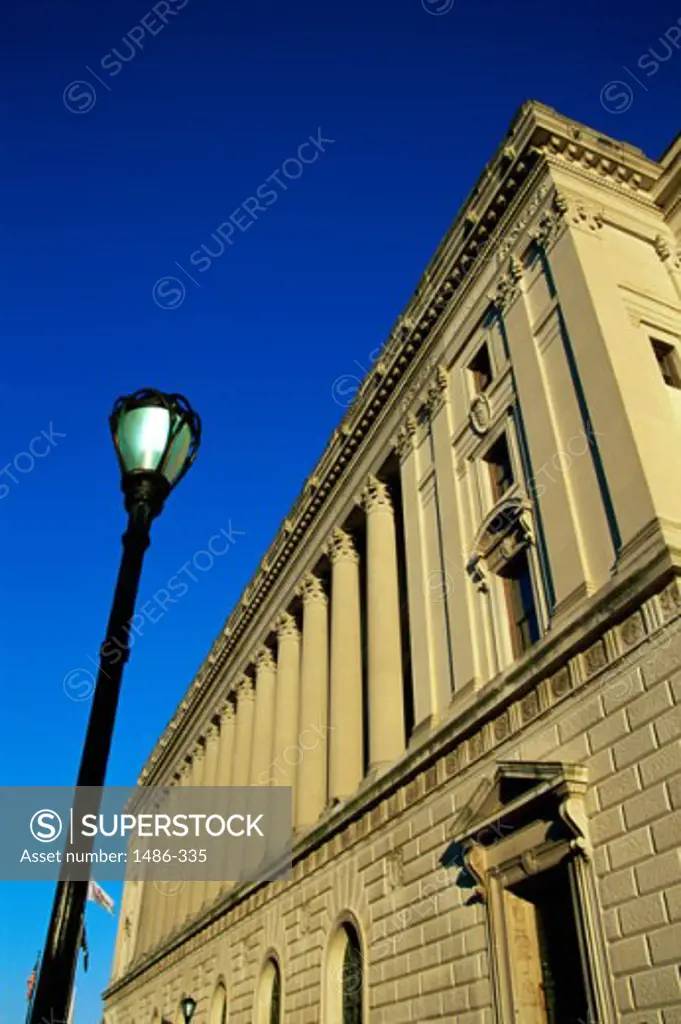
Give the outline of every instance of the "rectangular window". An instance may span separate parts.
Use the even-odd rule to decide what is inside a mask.
[[[502,434],[483,457],[489,468],[492,492],[494,501],[499,501],[504,494],[514,484],[514,477],[506,435]]]
[[[656,339],[651,339],[651,343],[653,348],[663,380],[667,386],[677,389],[681,389],[681,374],[679,370],[678,361],[674,346]]]
[[[519,657],[539,640],[539,627],[535,605],[529,563],[526,551],[521,551],[507,564],[501,574],[503,578],[510,625],[512,643],[515,656]]]
[[[472,377],[475,391],[478,393],[484,392],[491,383],[493,378],[492,367],[488,348],[487,344],[483,344],[474,357],[469,365],[469,371]]]

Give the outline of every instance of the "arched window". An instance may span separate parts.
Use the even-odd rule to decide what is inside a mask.
[[[221,981],[217,987],[214,994],[211,1006],[209,1024],[227,1024],[227,995],[225,986]]]
[[[274,957],[269,957],[263,969],[258,987],[257,1002],[257,1015],[256,1020],[257,1024],[282,1024],[282,995],[281,976],[279,966]]]
[[[324,1024],[364,1024],[363,1008],[364,1004],[365,970],[364,960],[359,935],[354,925],[346,921],[335,932],[329,944],[326,965],[326,992]]]

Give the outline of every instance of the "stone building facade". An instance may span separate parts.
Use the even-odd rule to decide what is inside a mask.
[[[295,832],[292,879],[258,884],[126,885],[111,982],[105,994],[105,1024],[179,1023],[182,995],[197,999],[197,1024],[401,1024],[448,1020],[463,1024],[679,1024],[681,1005],[681,445],[681,138],[658,161],[538,104],[524,104],[465,204],[142,773],[143,785],[291,785]]]

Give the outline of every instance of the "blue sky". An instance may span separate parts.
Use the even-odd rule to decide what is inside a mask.
[[[2,153],[1,397],[0,474],[0,616],[3,700],[3,785],[73,783],[90,704],[72,671],[92,668],[108,614],[124,518],[106,420],[115,396],[144,385],[185,392],[203,417],[205,440],[196,465],[155,524],[140,595],[148,599],[222,528],[239,531],[236,541],[136,643],[125,679],[109,774],[110,783],[131,783],[344,411],[348,396],[406,303],[423,268],[520,104],[531,96],[658,156],[677,130],[681,53],[659,40],[681,14],[668,0],[615,11],[605,0],[577,0],[569,5],[423,0],[250,1],[174,0],[160,6],[165,22],[142,0],[108,4],[7,0],[0,21]],[[43,940],[53,887],[3,882],[0,886],[0,1023],[17,1024],[25,1013],[25,980]],[[115,922],[96,906],[88,911],[92,969],[78,980],[77,1024],[95,1022],[111,959]],[[207,266],[191,259],[223,223],[276,172],[285,184],[251,223],[240,214],[230,245]],[[295,181],[282,175],[281,165],[318,131],[329,141]]]

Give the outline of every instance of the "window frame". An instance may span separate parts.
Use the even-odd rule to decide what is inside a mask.
[[[650,335],[650,342],[662,380],[666,387],[675,390],[681,390],[681,363],[676,345],[659,337]],[[672,380],[667,380],[667,373]]]
[[[473,397],[483,394],[487,394],[496,379],[495,368],[494,362],[492,356],[492,350],[488,339],[483,339],[477,346],[474,353],[466,364],[466,368],[468,379],[470,383]],[[484,351],[489,369],[489,377],[486,383],[482,386],[479,379],[482,372],[473,365],[482,357]]]
[[[589,835],[585,799],[588,787],[588,772],[585,766],[555,762],[515,762],[500,762],[492,779],[485,780],[449,827],[449,837],[459,849],[465,871],[456,881],[470,891],[470,878],[476,883],[473,897],[484,905],[494,1000],[498,1024],[516,1020],[517,1005],[513,988],[514,951],[511,947],[504,895],[506,889],[565,862],[568,874],[576,934],[588,1008],[587,1019],[604,1024],[616,1024],[617,1017],[607,961],[605,937],[595,887],[593,852]]]

